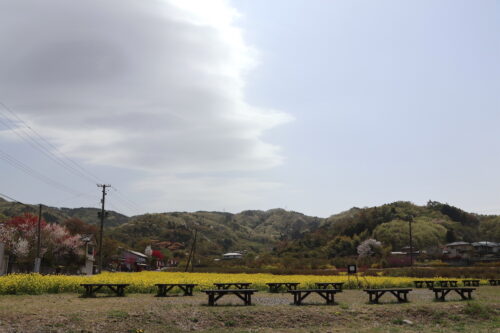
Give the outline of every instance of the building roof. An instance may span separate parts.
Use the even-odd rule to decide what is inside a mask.
[[[242,256],[242,255],[241,253],[233,252],[234,253],[228,253],[222,255],[224,256]]]
[[[445,245],[448,247],[453,246],[472,245],[470,243],[466,242],[455,242],[451,243]]]
[[[498,243],[486,241],[482,241],[478,242],[472,243],[473,246],[479,246],[496,247],[500,245],[499,243]]]
[[[146,258],[148,257],[144,254],[136,251],[130,250],[124,250],[126,251],[140,257]]]

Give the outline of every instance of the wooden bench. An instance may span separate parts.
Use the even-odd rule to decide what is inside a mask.
[[[197,284],[155,284],[158,288],[158,292],[156,296],[159,297],[164,297],[168,296],[167,293],[175,287],[179,288],[180,289],[184,292],[184,296],[193,296],[193,290],[196,285],[197,287]]]
[[[326,289],[330,286],[334,289],[338,291],[342,291],[343,285],[345,283],[329,282],[323,282],[314,284],[320,289]]]
[[[422,280],[418,281],[413,281],[416,288],[423,288],[424,283],[426,287],[430,289],[433,288],[434,284],[434,281],[432,280]]]
[[[462,280],[463,285],[466,286],[479,286],[480,284],[480,280]]]
[[[297,305],[302,305],[303,300],[312,293],[315,293],[319,295],[324,299],[326,300],[326,304],[329,305],[334,305],[334,298],[335,294],[340,291],[333,289],[328,289],[322,288],[324,289],[315,289],[293,290],[288,290],[289,293],[293,294],[294,298],[294,304]]]
[[[445,301],[445,297],[452,291],[456,291],[455,292],[460,295],[463,300],[470,299],[472,298],[471,293],[477,288],[463,287],[436,287],[432,289],[435,294],[435,299],[438,300]],[[467,297],[464,295],[467,294]]]
[[[457,282],[459,281],[453,280],[439,280],[441,281],[437,281],[440,287],[457,287]]]
[[[208,306],[215,306],[217,301],[225,295],[230,294],[234,294],[244,302],[244,305],[251,305],[251,295],[259,290],[253,289],[215,289],[213,290],[201,290],[208,295]]]
[[[93,284],[81,284],[79,285],[85,288],[84,298],[85,297],[94,297],[96,292],[100,290],[104,287],[108,288],[116,294],[116,296],[120,297],[124,296],[124,291],[127,286],[129,286],[129,284],[111,284],[99,283],[95,283]]]
[[[284,286],[286,287],[286,290],[296,290],[298,285],[301,283],[291,282],[280,282],[278,283],[266,283],[269,287],[269,292],[274,293],[280,292],[279,291],[279,289]]]
[[[382,297],[385,293],[389,293],[395,296],[399,303],[406,302],[408,302],[407,295],[413,289],[407,288],[387,288],[383,289],[364,289],[365,292],[368,293],[369,297],[369,302],[372,303],[378,304],[379,302],[380,297]]]
[[[234,283],[214,283],[217,289],[229,289],[232,287],[236,288],[237,289],[248,289],[248,287],[253,283],[236,282]]]
[[[500,279],[489,279],[489,282],[491,286],[495,286],[500,285]]]

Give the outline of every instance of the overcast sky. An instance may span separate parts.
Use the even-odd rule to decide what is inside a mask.
[[[0,107],[0,192],[22,202],[71,207],[98,206],[100,197],[96,182],[113,184],[107,198],[108,208],[130,215],[151,212],[213,210],[235,212],[248,209],[283,208],[317,216],[327,216],[350,208],[377,205],[403,199],[424,205],[429,199],[446,202],[477,213],[500,213],[500,1],[417,0],[411,1],[209,0],[0,0]]]

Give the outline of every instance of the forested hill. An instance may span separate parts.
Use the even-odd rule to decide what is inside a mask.
[[[219,212],[177,212],[154,214],[147,214],[131,217],[110,211],[106,222],[107,230],[106,235],[135,250],[143,251],[147,245],[164,242],[178,242],[186,246],[192,242],[194,231],[198,230],[197,252],[201,255],[218,255],[222,252],[244,250],[256,253],[272,251],[274,255],[291,255],[297,257],[329,257],[355,254],[356,247],[363,239],[374,238],[382,242],[384,246],[397,251],[408,244],[408,220],[412,221],[415,246],[422,248],[439,245],[454,241],[478,241],[483,240],[500,242],[500,216],[490,216],[473,214],[449,205],[430,201],[426,206],[418,206],[408,202],[397,202],[376,207],[364,208],[356,208],[325,218],[311,217],[297,212],[275,209],[266,211],[250,210],[235,214]],[[63,208],[43,207],[43,218],[49,222],[60,223],[72,217],[94,225],[99,221],[96,208]],[[37,206],[25,206],[0,199],[0,218],[3,219],[29,212],[37,215]]]
[[[409,245],[409,220],[412,224],[413,236],[415,247],[422,249],[436,247],[443,245],[449,242],[460,241],[474,242],[484,240],[496,242],[500,242],[500,216],[494,215],[487,216],[469,213],[450,205],[433,201],[429,201],[426,206],[418,206],[408,202],[397,202],[376,207],[366,208],[354,208],[348,211],[327,218],[320,227],[313,231],[303,234],[301,238],[282,241],[276,246],[274,253],[278,255],[290,255],[296,257],[334,257],[355,255],[357,246],[362,241],[368,238],[374,238],[382,243],[384,247],[397,251]]]
[[[246,211],[236,214],[216,212],[196,212],[192,213],[180,212],[141,215],[131,218],[129,222],[112,229],[111,234],[114,239],[138,249],[142,249],[148,244],[152,244],[163,241],[178,242],[185,244],[191,242],[195,229],[198,233],[197,252],[207,255],[219,255],[225,251],[243,250],[257,252],[271,250],[278,240],[300,238],[303,234],[317,229],[322,223],[323,219],[281,209],[274,209],[266,211]]]
[[[95,208],[62,208],[43,206],[42,209],[42,216],[44,220],[50,223],[61,223],[66,220],[72,218],[77,218],[91,225],[97,225],[100,221],[97,214],[101,209]],[[0,218],[7,218],[21,215],[25,213],[29,213],[38,215],[39,205],[28,205],[14,202],[10,202],[0,198]],[[106,226],[111,227],[127,222],[129,217],[113,211],[108,211],[108,215],[106,221]]]

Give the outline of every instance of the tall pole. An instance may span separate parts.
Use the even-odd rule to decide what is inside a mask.
[[[38,220],[37,227],[37,249],[34,267],[34,271],[35,273],[39,273],[40,272],[41,260],[41,226],[42,208],[42,204],[39,204]]]
[[[102,184],[98,184],[97,186],[102,188],[101,210],[101,212],[97,214],[100,218],[101,223],[100,224],[99,245],[99,254],[98,269],[98,273],[102,273],[103,259],[102,251],[103,243],[103,231],[105,215],[105,205],[106,187],[110,187],[111,185]]]
[[[37,223],[37,258],[40,258],[41,248],[41,222],[42,210],[42,206],[43,205],[39,204],[38,225]]]
[[[195,233],[194,240],[193,248],[191,262],[191,272],[195,271],[194,270],[195,258],[196,247],[197,237],[197,229],[195,229]]]
[[[412,216],[409,216],[408,220],[409,222],[409,228],[410,246],[410,266],[413,267],[413,249],[412,232],[412,223],[413,219]]]
[[[195,245],[196,241],[197,229],[195,229],[195,234],[194,238],[189,254],[187,262],[185,268],[185,272],[188,272],[189,266],[192,261],[194,257],[194,253]],[[193,267],[192,268],[193,270]]]

